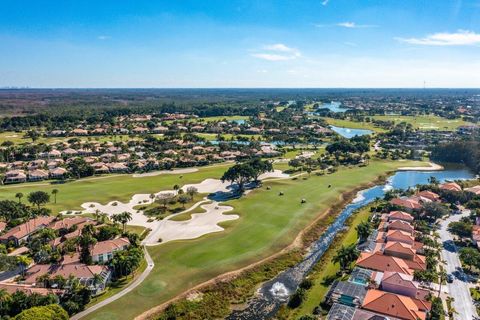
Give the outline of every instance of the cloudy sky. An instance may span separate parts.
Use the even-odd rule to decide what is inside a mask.
[[[59,87],[423,87],[424,81],[427,87],[480,87],[480,0],[256,0],[177,0],[155,1],[151,0],[53,1],[28,1],[0,0],[0,86]]]

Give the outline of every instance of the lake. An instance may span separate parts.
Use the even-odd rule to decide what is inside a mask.
[[[372,130],[364,129],[359,129],[349,128],[339,127],[331,125],[330,127],[333,131],[346,138],[349,139],[357,135],[358,136],[359,136],[371,134],[374,132]]]
[[[328,109],[333,112],[344,112],[348,110],[349,109],[341,107],[341,103],[332,101],[332,102],[323,104],[318,108],[327,109]]]
[[[452,168],[446,167],[446,170],[440,171],[398,171],[388,179],[386,184],[372,187],[359,192],[354,200],[344,208],[334,221],[320,237],[311,246],[309,252],[300,263],[284,271],[274,278],[264,283],[257,292],[257,295],[248,302],[246,309],[233,311],[227,318],[229,320],[247,320],[268,319],[274,317],[282,305],[286,303],[290,297],[296,290],[301,282],[309,273],[313,267],[321,258],[330,246],[338,232],[344,228],[346,220],[357,210],[367,205],[372,202],[377,198],[383,197],[385,193],[392,189],[406,189],[410,187],[414,187],[418,184],[428,183],[428,179],[432,176],[436,178],[441,182],[448,180],[457,180],[472,179],[476,176],[466,168]]]

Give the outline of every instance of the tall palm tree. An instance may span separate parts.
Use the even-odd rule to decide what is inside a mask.
[[[355,229],[356,229],[359,239],[360,242],[362,242],[366,240],[371,233],[372,229],[371,224],[367,221],[363,221],[357,225]]]
[[[341,269],[342,273],[347,269],[354,260],[358,258],[359,254],[359,252],[357,248],[356,249],[356,244],[352,244],[348,246],[343,246],[339,249],[337,253],[332,259],[333,262],[339,264]]]
[[[132,215],[130,212],[124,211],[124,212],[117,214],[113,216],[113,220],[122,224],[124,234],[126,231],[126,224],[130,221],[132,220]]]
[[[32,259],[26,256],[22,255],[21,255],[17,257],[17,262],[21,268],[21,272],[24,277],[26,269],[32,262]]]
[[[22,194],[24,193],[19,192],[15,194],[15,197],[18,198],[18,202],[21,203],[21,200],[24,195]]]
[[[51,192],[54,197],[54,201],[55,205],[56,203],[57,198],[56,200],[57,197],[57,193],[58,195],[59,191],[58,189],[53,189]]]

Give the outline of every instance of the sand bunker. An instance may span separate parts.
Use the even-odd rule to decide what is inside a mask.
[[[151,245],[158,244],[160,238],[162,243],[177,240],[181,240],[194,239],[210,233],[223,231],[224,229],[217,224],[219,223],[238,219],[239,215],[224,215],[225,212],[233,210],[233,208],[229,206],[223,206],[216,202],[200,206],[207,212],[201,213],[194,213],[189,221],[172,221],[168,219],[172,217],[171,216],[160,222],[160,223],[147,237],[144,242],[147,245]]]
[[[127,225],[137,225],[146,227],[153,230],[142,243],[149,245],[159,244],[158,240],[162,238],[162,243],[175,240],[193,239],[212,232],[218,232],[224,230],[217,224],[221,222],[238,219],[238,215],[223,215],[224,212],[232,210],[232,207],[222,206],[217,202],[202,205],[206,200],[198,202],[188,209],[179,213],[170,216],[160,221],[153,219],[144,215],[142,211],[133,208],[139,205],[146,205],[150,204],[154,201],[149,194],[135,194],[127,203],[116,201],[112,201],[104,205],[96,202],[86,202],[80,206],[84,209],[80,211],[61,211],[62,214],[92,213],[99,212],[105,213],[111,216],[126,211],[132,213],[132,219]],[[230,183],[215,179],[205,179],[201,183],[184,185],[182,188],[185,192],[189,187],[196,187],[199,193],[229,192]],[[200,205],[206,212],[204,213],[192,214],[192,218],[187,221],[169,221],[171,217],[193,210]],[[263,174],[258,178],[262,180],[274,178],[284,179],[290,176],[279,170]],[[164,193],[177,193],[173,190],[168,190],[155,193],[155,196]],[[190,169],[182,169],[185,174]],[[176,173],[181,173],[178,169]]]
[[[134,174],[131,176],[135,178],[148,177],[167,174],[183,174],[196,172],[199,170],[196,168],[187,168],[183,169],[165,170],[158,171],[155,171],[137,174]]]

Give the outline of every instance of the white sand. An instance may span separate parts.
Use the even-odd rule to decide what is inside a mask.
[[[97,210],[110,216],[126,211],[132,213],[132,219],[127,225],[137,225],[149,228],[153,230],[142,243],[149,245],[159,244],[158,239],[162,238],[162,243],[175,240],[193,239],[212,232],[218,232],[224,230],[217,224],[221,222],[238,219],[238,215],[223,215],[224,212],[232,210],[232,207],[224,206],[220,206],[218,202],[214,202],[210,204],[204,204],[207,200],[205,199],[195,204],[188,209],[176,214],[170,216],[161,221],[155,220],[148,222],[150,218],[144,215],[142,211],[133,209],[139,205],[147,205],[153,202],[149,194],[136,194],[126,203],[118,201],[113,201],[103,205],[96,202],[86,202],[80,206],[85,210],[77,211],[71,211],[71,213],[95,213]],[[230,183],[215,179],[209,179],[202,180],[202,183],[185,185],[181,188],[185,191],[190,187],[195,187],[201,193],[227,192]],[[185,221],[169,221],[171,217],[193,210],[200,205],[207,212],[203,213],[197,214],[192,214],[192,219]],[[280,169],[260,175],[259,179],[280,178],[278,179],[288,178],[289,174],[284,174]],[[156,196],[163,193],[176,193],[173,189],[156,193]],[[61,214],[67,214],[68,211],[62,211]]]
[[[444,169],[444,167],[440,165],[430,162],[430,166],[426,167],[403,167],[397,169],[400,171],[440,171]]]
[[[144,242],[147,245],[157,245],[160,238],[163,243],[176,240],[181,240],[194,239],[210,233],[223,231],[224,229],[217,224],[219,223],[238,219],[239,215],[226,215],[223,213],[233,209],[232,207],[219,205],[218,201],[202,205],[201,208],[207,211],[204,213],[198,213],[192,214],[192,219],[185,221],[170,221],[171,216],[160,222],[156,229],[153,230],[147,237]]]
[[[165,170],[158,171],[155,171],[138,174],[134,174],[131,176],[135,178],[148,177],[167,174],[183,174],[196,172],[199,170],[196,168],[187,168],[183,169]]]

